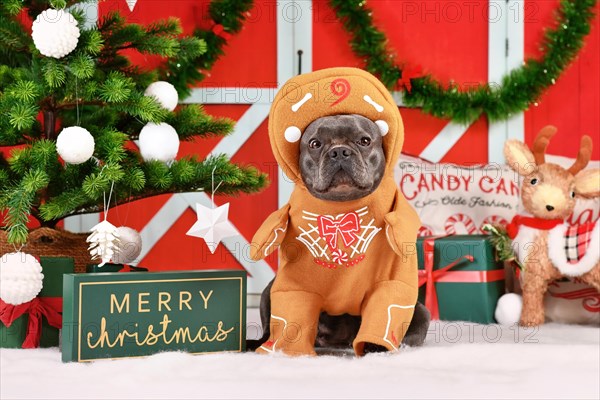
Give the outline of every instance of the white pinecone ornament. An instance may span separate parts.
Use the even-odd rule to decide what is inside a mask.
[[[36,48],[45,56],[59,59],[69,54],[76,48],[80,34],[77,22],[73,16],[65,10],[47,9],[38,15],[32,26],[32,38]]]
[[[31,301],[38,295],[42,288],[43,284],[43,277],[41,263],[33,256],[23,252],[5,253],[0,259],[0,297],[6,304],[17,305]]]
[[[119,240],[119,233],[116,227],[106,220],[104,220],[91,229],[91,234],[88,236],[87,241],[90,245],[88,249],[93,259],[101,259],[100,267],[111,261],[115,252],[115,248]]]

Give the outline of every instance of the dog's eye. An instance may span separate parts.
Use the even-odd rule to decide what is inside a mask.
[[[369,146],[371,143],[371,139],[367,137],[363,137],[359,140],[359,144],[362,146]]]
[[[538,183],[538,179],[537,178],[533,178],[530,182],[531,185],[536,185]]]
[[[571,198],[575,198],[575,193],[573,190],[570,194]]]
[[[321,142],[316,139],[311,139],[309,142],[309,147],[312,149],[316,149],[321,147]]]

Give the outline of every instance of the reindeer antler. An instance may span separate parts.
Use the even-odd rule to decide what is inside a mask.
[[[532,148],[532,152],[534,156],[535,161],[537,165],[545,164],[545,152],[548,145],[553,135],[557,132],[557,128],[553,126],[549,125],[540,130],[534,141]]]
[[[586,167],[590,160],[592,152],[593,144],[591,137],[586,135],[582,137],[579,150],[576,161],[574,163],[568,170],[571,174],[575,175]]]

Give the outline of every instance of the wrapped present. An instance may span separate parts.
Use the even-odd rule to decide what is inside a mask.
[[[0,300],[0,342],[0,348],[30,348],[59,346],[59,330],[62,325],[62,304],[63,274],[74,272],[75,266],[72,258],[52,257],[41,257],[40,262],[42,266],[44,276],[42,289],[38,296],[31,301],[16,306],[7,304]]]
[[[419,267],[419,299],[430,311],[433,319],[468,321],[482,323],[495,323],[494,314],[497,301],[505,290],[505,273],[503,263],[496,259],[494,248],[490,241],[490,237],[483,235],[454,235],[450,236],[419,238],[417,244]]]
[[[98,264],[88,264],[86,267],[86,273],[96,273],[119,272],[147,272],[148,270],[147,268],[132,266],[123,264],[107,263],[100,267]]]

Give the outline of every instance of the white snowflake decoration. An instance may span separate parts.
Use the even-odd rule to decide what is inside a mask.
[[[80,33],[76,20],[70,13],[64,10],[48,9],[38,15],[32,25],[32,38],[36,48],[45,56],[59,59],[71,53],[77,46]]]
[[[100,267],[109,262],[110,262],[113,257],[117,243],[120,235],[116,227],[106,220],[104,220],[91,229],[91,233],[86,240],[90,244],[89,248],[92,259],[101,259]]]

